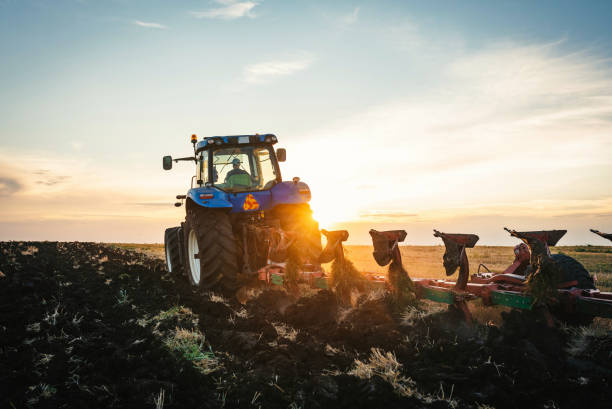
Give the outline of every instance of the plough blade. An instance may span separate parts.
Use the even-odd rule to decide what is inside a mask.
[[[321,232],[327,238],[327,242],[326,246],[323,250],[319,257],[319,263],[327,263],[331,262],[335,259],[342,258],[344,257],[342,242],[346,241],[348,239],[349,235],[348,231],[345,230],[329,231],[322,229]]]
[[[398,230],[384,231],[380,232],[373,229],[369,231],[373,244],[374,250],[373,255],[377,263],[381,266],[387,266],[395,257],[400,259],[395,261],[401,262],[401,256],[399,252],[398,243],[404,241],[407,235],[406,230]]]
[[[529,245],[536,240],[542,241],[548,246],[555,246],[558,242],[567,232],[567,230],[549,230],[535,231],[519,232],[503,227],[508,232],[514,237],[516,237],[522,240]]]
[[[440,237],[444,240],[452,241],[458,245],[463,246],[466,248],[473,248],[478,241],[479,240],[479,236],[472,234],[443,233],[438,231],[434,229],[434,237]]]
[[[452,275],[459,267],[459,276],[453,288],[447,298],[453,300],[452,305],[463,313],[465,320],[469,323],[472,319],[471,314],[467,306],[466,300],[470,298],[470,294],[466,292],[466,286],[469,279],[469,262],[465,248],[473,248],[479,239],[478,235],[468,234],[444,233],[434,229],[434,237],[441,237],[445,245],[445,252],[443,256],[443,263],[447,276]],[[432,290],[430,286],[429,293]],[[446,289],[441,291],[450,291]]]
[[[530,265],[537,266],[551,260],[551,255],[549,247],[557,244],[560,239],[564,236],[567,231],[563,230],[535,231],[519,232],[504,227],[504,229],[511,234],[511,236],[518,238],[524,242],[529,247],[531,254]]]
[[[268,283],[281,286],[285,285],[285,273],[287,254],[287,249],[294,241],[294,237],[293,233],[284,232],[280,229],[268,228],[264,228],[260,234],[266,238],[266,243],[269,247],[268,264],[258,270],[258,274],[259,279]],[[349,235],[348,231],[344,230],[331,231],[321,230],[321,233],[327,237],[327,243],[325,249],[322,251],[318,259],[319,263],[328,263],[336,259],[345,257],[342,243],[348,239]],[[301,280],[306,282],[315,287],[325,289],[329,288],[327,278],[322,270],[318,271],[300,271]]]
[[[465,248],[473,248],[479,239],[478,235],[470,234],[452,234],[440,232],[434,229],[434,237],[438,237],[442,238],[446,248],[443,258],[443,264],[445,268],[447,276],[453,275],[457,268],[463,266],[463,271],[460,270],[460,277],[459,281],[467,282],[469,271],[469,264],[467,260],[467,256],[465,252]]]
[[[598,235],[611,241],[612,241],[612,234],[608,233],[604,233],[600,231],[594,229],[590,229],[590,231]]]

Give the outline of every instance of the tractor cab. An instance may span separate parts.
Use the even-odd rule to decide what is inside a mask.
[[[191,161],[195,163],[195,175],[192,179],[191,188],[186,195],[176,196],[181,200],[186,199],[188,205],[193,204],[209,208],[220,208],[231,209],[231,213],[258,212],[270,210],[280,204],[290,204],[307,203],[310,199],[310,188],[296,177],[290,182],[282,182],[279,163],[286,160],[286,152],[284,148],[274,149],[274,145],[278,142],[274,134],[219,136],[206,137],[198,141],[194,134],[191,139],[195,156],[175,159],[169,156],[164,157],[164,169],[168,170],[172,168],[172,162]],[[182,206],[180,201],[176,206]]]
[[[278,156],[273,146],[277,141],[277,137],[271,134],[261,135],[246,135],[205,138],[196,145],[197,183],[213,186],[225,192],[232,193],[268,190],[278,183],[282,181],[278,162],[285,159],[285,149],[279,149]]]

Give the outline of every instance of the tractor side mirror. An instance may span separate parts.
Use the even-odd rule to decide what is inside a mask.
[[[284,148],[280,148],[276,150],[277,161],[282,162],[286,161],[286,151]]]
[[[172,157],[170,156],[164,156],[163,159],[163,168],[164,170],[168,170],[172,169]]]

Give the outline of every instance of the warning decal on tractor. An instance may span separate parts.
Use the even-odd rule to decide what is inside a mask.
[[[244,211],[245,210],[255,210],[259,208],[259,204],[258,203],[252,194],[248,194],[245,199],[243,206]]]

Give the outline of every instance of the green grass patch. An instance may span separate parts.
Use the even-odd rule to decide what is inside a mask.
[[[206,346],[204,335],[196,330],[188,330],[181,328],[176,328],[172,335],[165,340],[165,345],[172,351],[177,354],[182,358],[193,362],[199,370],[206,374],[213,372],[221,367],[219,360],[215,355],[210,346]]]

